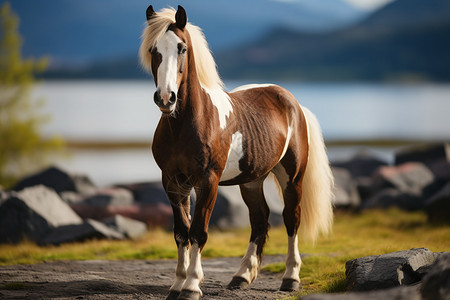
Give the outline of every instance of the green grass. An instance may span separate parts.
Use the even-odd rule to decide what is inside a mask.
[[[303,286],[302,295],[318,292],[338,292],[345,290],[345,262],[351,259],[371,255],[376,255],[419,247],[424,247],[436,252],[445,251],[450,251],[450,225],[433,226],[428,224],[425,213],[417,212],[411,213],[396,210],[372,211],[359,214],[346,214],[340,213],[335,216],[333,233],[326,237],[321,237],[314,246],[300,241],[300,252],[305,253],[300,274]],[[133,241],[94,240],[82,243],[64,244],[60,246],[52,246],[40,247],[30,242],[25,242],[18,245],[0,245],[0,265],[25,264],[56,260],[79,260],[102,259],[114,260],[121,259],[145,259],[176,258],[177,252],[172,233],[159,230],[151,230],[143,237]],[[228,256],[241,256],[245,254],[250,234],[250,229],[242,229],[223,232],[210,230],[209,239],[203,251],[203,257],[210,258]],[[284,227],[270,229],[269,237],[264,254],[285,254],[287,247],[287,239]],[[284,271],[284,262],[265,266],[263,270],[279,273]]]

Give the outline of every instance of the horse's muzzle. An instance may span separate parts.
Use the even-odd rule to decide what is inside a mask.
[[[176,99],[176,95],[173,91],[172,93],[171,91],[170,98],[168,94],[166,97],[162,97],[160,91],[156,91],[154,94],[154,101],[157,106],[158,104],[158,106],[163,113],[170,113],[174,110],[175,106]]]

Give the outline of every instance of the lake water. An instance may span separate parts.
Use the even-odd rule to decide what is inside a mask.
[[[348,83],[287,83],[278,83],[291,91],[301,104],[309,108],[318,117],[326,140],[349,140],[386,138],[391,139],[440,140],[450,140],[450,85],[429,84],[399,85]],[[150,142],[161,113],[152,100],[155,89],[153,80],[138,81],[46,81],[38,85],[33,91],[33,97],[46,99],[46,104],[41,113],[51,114],[51,120],[43,129],[47,135],[57,134],[68,140],[98,141],[135,141]],[[100,185],[120,181],[157,180],[161,175],[152,158],[150,149],[113,149],[111,150],[76,150],[70,159],[59,159],[54,162],[73,171],[87,173]],[[244,82],[226,82],[226,89],[231,90]],[[335,149],[334,155],[338,155],[340,149]]]

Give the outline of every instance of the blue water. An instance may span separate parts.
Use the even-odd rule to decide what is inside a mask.
[[[301,104],[309,108],[319,119],[326,140],[353,139],[372,139],[381,138],[427,140],[450,140],[450,85],[427,84],[407,85],[362,84],[358,83],[333,84],[327,83],[298,83],[286,82],[280,84],[292,92]],[[42,98],[47,101],[41,112],[51,116],[51,120],[43,129],[47,135],[57,134],[68,140],[97,141],[133,141],[150,142],[160,116],[159,110],[153,102],[152,97],[155,90],[153,80],[145,81],[47,81],[42,83],[33,90],[33,98]],[[74,150],[69,158],[55,158],[52,162],[75,172],[88,174],[99,186],[119,182],[130,182],[160,179],[160,172],[152,157],[150,148],[133,149],[87,150]],[[356,149],[343,148],[329,149],[331,159],[350,157]],[[392,149],[374,149],[375,153],[387,160],[392,159]],[[247,82],[226,82],[227,91]]]
[[[300,103],[316,114],[321,124],[326,140],[346,139],[397,138],[401,139],[450,140],[449,116],[450,112],[450,85],[423,84],[411,85],[395,85],[344,83],[335,84],[321,83],[290,83],[280,83],[293,93]],[[44,82],[34,90],[34,95],[48,100],[44,110],[52,116],[52,121],[44,128],[47,134],[59,134],[69,139],[94,140],[134,140],[147,141],[151,139],[160,115],[159,109],[153,104],[154,83],[150,80],[145,81],[56,81]],[[227,91],[246,82],[226,82]]]

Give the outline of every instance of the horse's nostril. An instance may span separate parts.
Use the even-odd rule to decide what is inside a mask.
[[[169,100],[170,105],[171,104],[175,103],[176,99],[176,96],[174,92],[171,92],[171,96]]]
[[[159,93],[157,90],[154,94],[154,100],[155,104],[159,105],[160,101],[161,103],[161,98]]]

